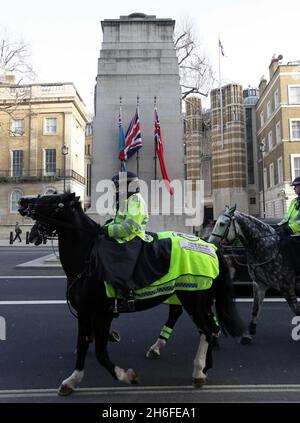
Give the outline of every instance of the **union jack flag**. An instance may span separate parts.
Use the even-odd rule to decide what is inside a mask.
[[[130,124],[125,136],[125,148],[120,152],[119,156],[119,160],[126,160],[128,159],[136,153],[142,146],[142,139],[139,119],[138,110],[136,110],[135,114]]]

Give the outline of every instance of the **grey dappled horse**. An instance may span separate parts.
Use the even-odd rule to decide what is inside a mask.
[[[217,245],[223,240],[232,243],[237,237],[245,248],[247,256],[247,261],[249,274],[253,283],[253,296],[252,315],[251,320],[248,326],[248,332],[243,335],[242,342],[244,344],[251,342],[256,332],[257,321],[266,292],[270,287],[274,288],[280,292],[286,300],[290,308],[295,315],[300,315],[300,306],[297,300],[296,293],[296,275],[294,269],[286,263],[284,261],[280,248],[280,239],[274,228],[250,215],[236,211],[236,206],[229,208],[227,205],[218,218],[211,235],[208,241]]]

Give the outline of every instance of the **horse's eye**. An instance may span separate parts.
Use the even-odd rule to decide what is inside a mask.
[[[220,222],[220,226],[225,226],[225,222]]]

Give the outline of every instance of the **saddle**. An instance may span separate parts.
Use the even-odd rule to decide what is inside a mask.
[[[91,254],[98,258],[92,260],[97,263],[101,262],[103,274],[103,279],[108,282],[114,288],[122,291],[125,296],[132,290],[137,290],[149,285],[169,272],[172,247],[172,242],[169,238],[159,240],[155,234],[153,242],[145,242],[138,237],[128,242],[121,244],[112,239],[106,238],[97,238]]]

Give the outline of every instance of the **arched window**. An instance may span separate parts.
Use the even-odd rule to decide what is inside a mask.
[[[22,196],[24,194],[19,190],[14,190],[11,194],[10,209],[12,214],[13,213],[17,213],[18,211],[18,202]]]

